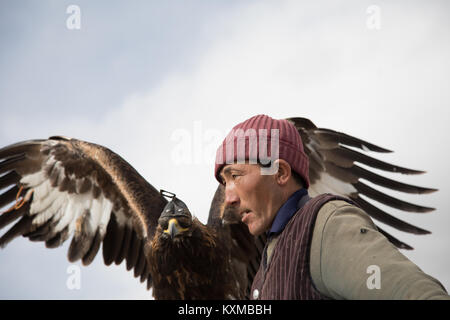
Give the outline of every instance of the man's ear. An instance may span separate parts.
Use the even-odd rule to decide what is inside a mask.
[[[280,185],[284,185],[287,184],[292,175],[291,167],[288,162],[282,159],[278,159],[274,161],[279,163],[278,164],[278,172],[275,174],[277,183]]]

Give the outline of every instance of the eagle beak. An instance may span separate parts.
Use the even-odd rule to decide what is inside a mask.
[[[182,232],[184,232],[188,230],[188,228],[181,228],[178,222],[175,218],[173,218],[169,220],[168,224],[168,228],[163,231],[164,233],[168,233],[171,237],[172,239],[177,235]]]

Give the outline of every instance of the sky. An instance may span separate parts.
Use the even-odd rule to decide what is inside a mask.
[[[266,114],[276,118],[307,117],[320,127],[341,131],[395,151],[391,154],[374,154],[379,159],[428,173],[415,176],[384,174],[406,183],[440,189],[432,194],[418,196],[390,192],[404,200],[436,208],[432,213],[423,214],[388,210],[395,216],[431,231],[430,235],[415,236],[378,224],[416,249],[402,252],[425,272],[437,279],[450,290],[450,202],[448,198],[450,187],[448,161],[450,140],[448,130],[450,98],[450,4],[446,1],[250,1],[49,1],[5,0],[0,6],[0,147],[28,139],[64,135],[104,145],[122,156],[155,187],[176,193],[202,222],[206,222],[210,203],[217,185],[213,175],[215,150],[233,126],[256,114]],[[105,267],[100,253],[89,267],[69,263],[66,257],[69,241],[57,249],[46,249],[44,243],[33,243],[18,237],[0,252],[0,299],[151,299],[151,293],[122,265]],[[69,9],[76,4],[80,15]],[[74,286],[72,281],[76,273],[79,280]]]

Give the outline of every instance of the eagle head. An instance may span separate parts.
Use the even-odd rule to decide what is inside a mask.
[[[166,205],[158,220],[158,223],[162,231],[161,236],[175,240],[181,236],[189,235],[191,231],[191,227],[193,222],[191,213],[184,202],[174,196],[173,196],[171,201]]]

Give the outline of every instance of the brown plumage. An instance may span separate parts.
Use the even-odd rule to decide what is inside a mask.
[[[162,299],[224,299],[232,297],[239,297],[235,285],[232,281],[230,269],[229,253],[223,242],[219,240],[217,235],[212,229],[205,226],[195,217],[189,229],[189,234],[173,238],[163,232],[161,226],[159,226],[151,243],[150,260],[156,262],[151,264],[150,270],[154,277],[154,295]]]
[[[0,215],[0,227],[3,227],[17,219],[22,218],[13,227],[0,238],[0,246],[4,246],[16,237],[22,235],[33,241],[44,241],[48,248],[58,247],[73,234],[68,253],[68,260],[73,262],[81,259],[84,265],[89,265],[95,257],[102,243],[105,264],[120,263],[125,259],[129,270],[134,268],[135,276],[148,283],[149,289],[152,284],[144,247],[148,234],[154,234],[159,214],[167,201],[128,164],[121,157],[104,147],[74,139],[54,137],[47,140],[35,140],[18,143],[0,150],[0,159],[6,159],[0,163],[0,174],[9,172],[0,179],[5,186],[13,184],[12,188],[0,195],[0,205],[5,205],[13,201],[17,195],[20,185],[24,188],[21,194],[30,197],[26,205],[18,210],[11,210]]]
[[[153,287],[153,294],[156,299],[208,299],[247,298],[253,277],[258,269],[266,236],[252,237],[233,209],[224,207],[224,187],[219,185],[212,201],[208,221],[205,225],[191,215],[185,204],[173,195],[170,202],[121,157],[105,147],[82,141],[58,136],[43,140],[32,140],[14,144],[0,150],[0,209],[0,229],[16,223],[0,237],[0,246],[4,247],[17,236],[24,236],[33,241],[43,241],[48,248],[57,247],[71,238],[68,254],[69,261],[82,260],[84,265],[89,265],[101,248],[105,265],[126,263],[126,267],[149,288]],[[388,195],[364,183],[361,179],[389,189],[416,194],[426,194],[437,190],[410,185],[384,177],[356,164],[361,163],[371,168],[406,174],[419,174],[423,172],[389,164],[347,147],[357,148],[367,152],[387,153],[391,151],[354,137],[328,129],[317,128],[310,120],[303,118],[290,118],[302,137],[304,148],[310,160],[310,183],[309,194],[313,196],[327,192],[351,198],[376,220],[405,232],[423,235],[430,232],[399,219],[379,208],[364,197],[403,211],[426,213],[435,209],[407,202]],[[413,248],[379,229],[397,247],[407,249]]]

